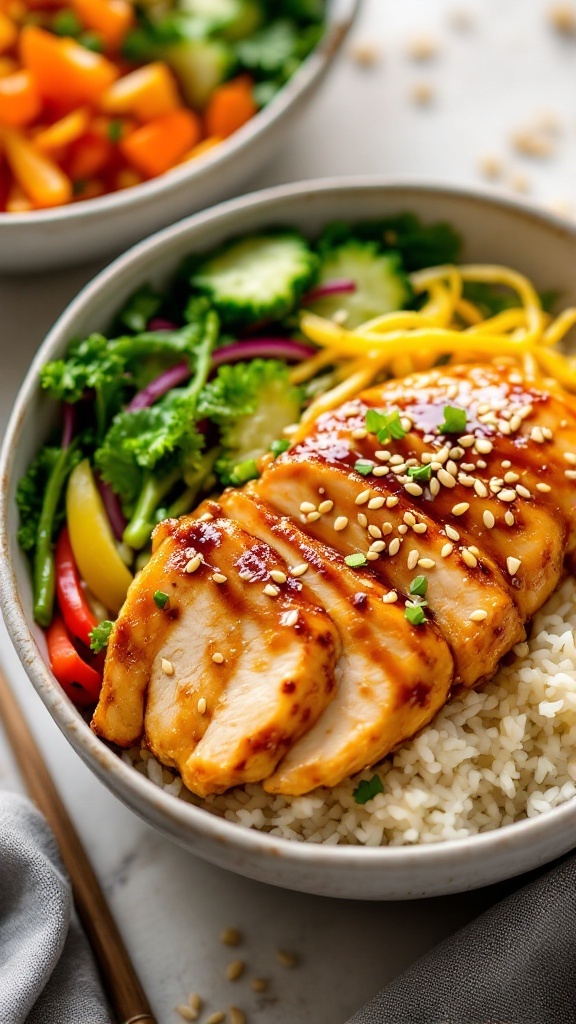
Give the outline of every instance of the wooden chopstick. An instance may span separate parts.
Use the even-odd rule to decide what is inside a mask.
[[[54,784],[20,707],[4,675],[0,671],[0,717],[30,795],[47,820],[55,835],[64,864],[71,878],[76,908],[99,967],[103,983],[112,1007],[120,1024],[157,1024],[149,1004],[89,860]]]

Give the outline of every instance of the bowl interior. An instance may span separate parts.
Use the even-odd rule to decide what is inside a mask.
[[[0,510],[0,596],[6,622],[26,671],[63,732],[90,767],[126,802],[152,824],[200,854],[250,875],[325,894],[378,898],[456,891],[512,875],[565,852],[573,844],[574,810],[568,803],[544,815],[471,838],[409,848],[318,847],[251,832],[164,793],[129,767],[92,734],[87,724],[61,691],[46,665],[44,636],[33,621],[29,570],[17,543],[16,484],[54,422],[57,411],[38,386],[38,370],[48,360],[62,355],[72,338],[105,328],[126,298],[142,283],[164,284],[187,253],[210,249],[229,237],[283,223],[313,235],[332,219],[368,219],[409,211],[429,222],[447,220],[464,236],[464,260],[506,264],[529,275],[539,289],[558,292],[563,304],[576,303],[576,232],[551,216],[541,215],[516,202],[446,188],[347,181],[286,186],[237,200],[177,224],[132,249],[90,283],[60,318],[39,351],[22,388],[8,428],[2,454]],[[412,891],[407,882],[397,882],[403,871],[420,867],[428,880]],[[462,879],[434,883],[434,870],[451,860]],[[267,871],[252,864],[280,857],[290,866],[288,882],[277,867]],[[331,877],[353,867],[355,880],[335,893]],[[370,875],[386,865],[401,872],[394,883]],[[500,866],[489,870],[483,851],[499,849]],[[313,865],[322,868],[324,882],[305,873]],[[361,865],[370,881],[360,879]]]

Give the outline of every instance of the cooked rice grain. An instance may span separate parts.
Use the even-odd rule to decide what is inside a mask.
[[[535,617],[529,641],[516,645],[514,663],[502,667],[496,677],[480,691],[470,691],[448,704],[427,727],[375,769],[365,771],[331,790],[321,789],[302,797],[269,796],[259,785],[252,784],[200,802],[182,786],[180,796],[236,823],[285,838],[325,844],[398,845],[434,842],[463,837],[546,812],[576,795],[576,581],[569,576]],[[178,795],[178,778],[166,786],[162,769],[148,753],[133,749],[122,757],[172,794]],[[370,779],[377,770],[385,789],[364,805],[357,805],[352,794],[361,779]]]

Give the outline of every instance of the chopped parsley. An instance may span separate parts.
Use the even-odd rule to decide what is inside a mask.
[[[421,482],[426,482],[430,481],[432,472],[431,466],[430,464],[426,464],[415,467],[413,466],[407,468],[407,473],[414,481]]]
[[[231,484],[235,486],[241,486],[251,480],[256,479],[261,476],[255,459],[250,459],[235,465],[229,475]]]
[[[372,799],[378,794],[383,792],[383,784],[381,779],[378,775],[374,775],[370,780],[362,780],[353,792],[355,803],[363,805]]]
[[[420,575],[413,580],[410,586],[410,594],[422,597],[425,597],[428,587],[428,582],[426,576]]]
[[[89,635],[91,640],[90,649],[97,654],[107,647],[112,629],[114,625],[113,621],[104,620],[91,631]]]
[[[356,552],[345,557],[345,563],[350,567],[354,568],[358,568],[366,565],[368,560],[364,554],[360,552]]]
[[[366,413],[365,422],[367,431],[376,435],[380,443],[384,444],[393,439],[400,440],[404,438],[407,432],[403,428],[398,409],[388,413],[371,409]]]
[[[355,464],[354,468],[356,472],[364,476],[369,475],[372,471],[374,467],[374,463],[363,460],[358,460]]]
[[[405,618],[414,626],[422,624],[427,620],[421,604],[407,604],[405,608]]]
[[[273,441],[270,446],[270,450],[276,458],[283,453],[289,449],[290,445],[290,441],[286,439],[281,440],[279,439]]]
[[[158,608],[163,609],[166,607],[169,601],[169,595],[160,591],[156,591],[153,596],[153,599]]]
[[[438,426],[438,432],[441,434],[457,434],[464,433],[466,429],[467,417],[466,410],[451,406],[445,406],[443,412],[445,421]]]

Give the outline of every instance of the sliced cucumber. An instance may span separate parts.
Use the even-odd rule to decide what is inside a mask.
[[[352,329],[375,317],[404,308],[411,297],[412,291],[399,255],[395,252],[383,254],[375,243],[350,240],[327,254],[322,261],[319,285],[336,280],[352,280],[356,287],[354,292],[326,296],[309,304],[310,309],[322,317],[331,318],[341,310],[346,312],[345,327]]]

